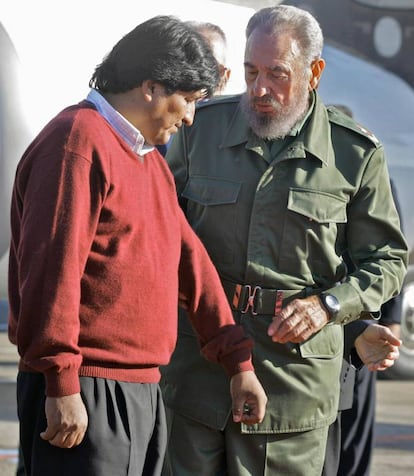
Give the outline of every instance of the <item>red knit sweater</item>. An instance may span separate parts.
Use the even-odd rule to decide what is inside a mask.
[[[48,396],[62,396],[79,392],[79,374],[131,382],[159,382],[159,366],[168,363],[176,342],[178,299],[189,310],[203,353],[208,359],[222,363],[230,375],[242,370],[252,369],[250,350],[252,344],[240,327],[235,325],[217,274],[199,240],[189,226],[178,205],[173,178],[164,160],[156,150],[139,159],[89,102],[84,102],[66,109],[50,122],[28,148],[18,166],[11,206],[12,232],[9,271],[9,338],[19,347],[21,370],[41,372],[45,375]]]

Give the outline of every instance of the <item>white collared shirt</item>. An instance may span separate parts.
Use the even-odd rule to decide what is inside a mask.
[[[90,102],[94,104],[98,111],[115,130],[137,155],[142,157],[147,153],[155,149],[154,147],[146,144],[144,138],[138,129],[137,129],[123,116],[95,89],[91,89],[86,99]]]

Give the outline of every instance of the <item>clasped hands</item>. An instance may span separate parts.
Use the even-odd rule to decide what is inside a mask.
[[[285,343],[289,342],[298,343],[302,343],[325,326],[329,321],[329,316],[317,296],[311,296],[304,299],[296,299],[291,302],[276,315],[268,328],[268,334],[274,342]],[[374,321],[355,339],[355,347],[360,358],[370,371],[384,370],[392,366],[399,356],[399,348],[401,341],[388,327],[378,324]]]

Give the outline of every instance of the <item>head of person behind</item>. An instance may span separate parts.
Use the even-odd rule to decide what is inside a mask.
[[[317,88],[326,62],[322,59],[323,36],[320,26],[315,18],[306,11],[292,6],[278,5],[279,6],[261,9],[252,16],[246,28],[246,43],[244,63],[246,91],[242,98],[241,104],[250,126],[259,137],[270,140],[284,138],[305,116],[310,106],[310,92]]]
[[[172,16],[159,15],[143,22],[122,38],[96,68],[89,83],[90,87],[95,89],[123,116],[142,134],[146,142],[151,145],[167,143],[170,137],[184,124],[191,125],[194,115],[196,101],[206,96],[212,95],[219,81],[219,72],[217,62],[210,48],[194,30],[184,22]]]
[[[231,70],[227,64],[227,39],[225,34],[221,27],[215,24],[207,22],[190,21],[186,23],[202,36],[207,42],[209,44],[215,58],[218,63],[220,78],[218,85],[214,92],[214,95],[219,95],[224,94],[226,87],[231,75]]]

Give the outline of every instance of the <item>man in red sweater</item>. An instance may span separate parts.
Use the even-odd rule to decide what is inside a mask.
[[[18,166],[11,205],[11,236],[9,286],[9,338],[17,346],[21,357],[17,388],[22,451],[27,475],[71,475],[94,476],[159,475],[162,466],[166,441],[165,417],[159,389],[159,366],[167,365],[176,343],[177,327],[177,302],[187,310],[198,336],[202,354],[208,359],[221,364],[230,376],[234,421],[253,424],[263,420],[267,398],[254,373],[251,358],[252,341],[234,321],[216,271],[199,239],[190,228],[177,202],[174,181],[166,163],[153,145],[165,143],[183,124],[192,125],[196,101],[213,92],[218,80],[218,68],[209,48],[189,26],[173,17],[161,16],[144,22],[121,39],[95,71],[90,82],[91,90],[86,100],[63,110],[39,134],[25,152]]]

